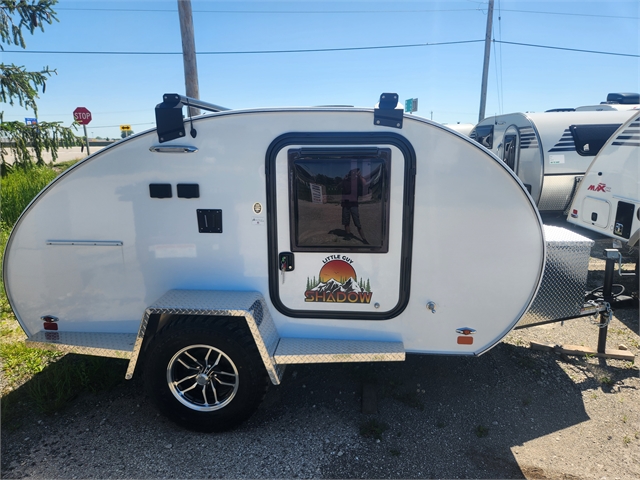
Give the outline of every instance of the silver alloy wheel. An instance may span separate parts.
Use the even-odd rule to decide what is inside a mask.
[[[192,410],[208,412],[218,410],[229,404],[236,395],[239,384],[239,377],[237,368],[232,359],[219,349],[209,345],[199,344],[188,346],[177,352],[168,363],[166,373],[166,380],[172,393],[178,401]]]

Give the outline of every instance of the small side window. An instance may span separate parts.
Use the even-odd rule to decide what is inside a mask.
[[[290,227],[292,251],[355,252],[362,251],[384,253],[388,251],[389,180],[391,153],[390,149],[369,148],[365,149],[307,149],[289,149],[289,182],[291,209]]]
[[[615,131],[617,131],[621,124],[596,124],[594,125],[572,125],[569,127],[574,140],[576,151],[583,156],[596,156],[600,150]]]
[[[493,141],[494,125],[482,125],[476,127],[472,133],[470,137],[478,143],[489,149],[493,149]]]
[[[503,141],[504,145],[503,160],[510,169],[515,171],[515,166],[517,150],[517,135],[513,134],[505,135]]]

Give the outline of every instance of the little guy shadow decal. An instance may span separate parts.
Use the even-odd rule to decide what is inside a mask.
[[[352,265],[354,261],[346,256],[334,255],[330,255],[323,260],[324,264],[320,270],[318,277],[311,278],[307,277],[307,284],[305,294],[305,302],[350,303],[370,303],[373,294],[371,288],[369,279],[358,278],[355,270]]]

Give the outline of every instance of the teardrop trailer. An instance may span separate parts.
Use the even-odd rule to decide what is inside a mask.
[[[575,195],[567,218],[568,222],[610,237],[635,250],[636,276],[638,275],[638,245],[640,238],[640,116],[636,110],[634,115],[614,133],[590,165]]]
[[[500,157],[518,176],[526,186],[540,211],[547,212],[565,211],[571,203],[571,199],[585,172],[594,158],[613,133],[634,114],[635,110],[613,110],[619,104],[601,105],[610,110],[590,110],[591,107],[579,107],[575,109],[561,109],[538,113],[514,113],[488,117],[480,122],[470,133],[471,137]],[[622,105],[629,108],[634,105]]]
[[[514,173],[499,159],[472,140],[424,118],[404,116],[395,94],[383,94],[375,109],[327,107],[224,111],[220,107],[169,93],[156,108],[157,128],[128,138],[89,157],[60,175],[33,200],[16,224],[6,247],[3,273],[7,295],[29,345],[129,360],[126,377],[130,379],[140,363],[148,392],[164,414],[187,428],[207,431],[228,429],[248,418],[259,405],[268,384],[280,384],[286,364],[404,360],[405,354],[480,355],[495,345],[519,323],[523,322],[541,284],[549,242],[532,199]],[[183,120],[182,105],[193,105],[216,112]]]

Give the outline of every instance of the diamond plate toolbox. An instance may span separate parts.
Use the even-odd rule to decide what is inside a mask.
[[[544,225],[544,234],[547,248],[546,263],[541,284],[536,296],[529,309],[516,325],[521,326],[551,320],[571,317],[579,315],[584,302],[590,254],[594,241],[573,232],[564,228]]]

